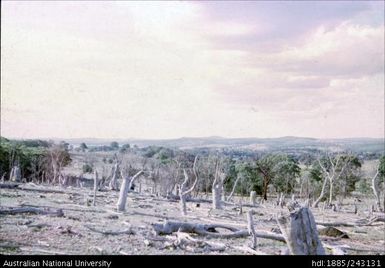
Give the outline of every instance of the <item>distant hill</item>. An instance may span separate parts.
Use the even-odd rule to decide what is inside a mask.
[[[184,137],[176,139],[159,139],[155,140],[137,139],[113,139],[115,140],[90,138],[84,139],[65,139],[68,143],[75,145],[85,142],[88,146],[109,145],[112,141],[116,141],[121,145],[126,143],[140,147],[144,147],[153,145],[166,147],[183,149],[206,148],[218,148],[241,149],[269,151],[311,150],[323,149],[342,150],[347,150],[355,152],[374,153],[384,153],[385,147],[384,139],[378,138],[357,138],[335,139],[321,139],[301,137],[294,137],[290,136],[275,138],[226,138],[214,136],[212,137]]]

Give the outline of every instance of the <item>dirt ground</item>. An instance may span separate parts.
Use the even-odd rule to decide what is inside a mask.
[[[172,201],[146,193],[129,192],[125,213],[116,212],[116,203],[118,199],[118,191],[98,191],[96,199],[96,206],[92,204],[93,193],[90,188],[44,186],[28,183],[13,189],[0,189],[0,210],[19,207],[27,207],[63,209],[64,217],[26,213],[12,215],[0,214],[0,254],[109,254],[147,255],[182,254],[259,254],[278,255],[287,253],[286,243],[269,239],[257,238],[258,247],[256,251],[248,250],[251,242],[250,237],[240,238],[211,238],[190,234],[196,239],[220,245],[218,248],[205,246],[198,242],[195,246],[180,247],[171,242],[176,239],[175,235],[161,236],[155,234],[152,225],[167,220],[206,224],[218,223],[233,226],[243,230],[247,229],[247,211],[252,208],[255,212],[253,217],[256,230],[280,233],[275,217],[280,213],[288,214],[288,209],[277,207],[274,200],[251,207],[243,207],[241,215],[237,205],[226,204],[223,210],[211,210],[210,202],[187,202],[188,216],[181,216],[178,202]],[[376,222],[367,226],[341,226],[335,227],[347,234],[349,238],[340,238],[320,236],[324,244],[342,246],[346,254],[385,254],[385,222]],[[345,201],[338,213],[330,209],[312,208],[316,222],[353,222],[370,217],[368,207],[369,200],[362,200],[358,205],[358,214],[354,213],[352,202]],[[327,248],[328,255],[334,253]]]

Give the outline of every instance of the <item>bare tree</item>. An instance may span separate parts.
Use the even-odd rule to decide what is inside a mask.
[[[131,177],[127,176],[124,175],[122,171],[121,172],[122,180],[123,178],[122,184],[120,190],[119,198],[117,204],[117,210],[120,211],[125,211],[125,206],[126,204],[128,191],[131,189],[133,183],[143,172],[143,170],[138,171],[135,175]]]
[[[228,201],[231,201],[231,199],[234,193],[239,180],[241,179],[241,176],[238,175],[237,178],[234,183],[233,186],[232,190],[226,200],[226,201],[230,202]]]
[[[248,227],[248,231],[252,239],[252,249],[256,249],[257,245],[257,240],[256,233],[254,228],[253,215],[253,211],[251,210],[249,210],[247,214]]]
[[[189,180],[188,175],[185,169],[183,169],[184,177],[185,178],[183,182],[180,186],[179,189],[180,203],[182,215],[184,216],[187,214],[186,203],[186,199],[187,195],[193,191],[196,185],[198,180],[198,176],[196,168],[196,164],[198,157],[196,155],[193,166],[193,171],[195,178],[195,180],[191,188],[187,190],[186,189],[186,185],[188,181]]]
[[[21,174],[20,167],[17,165],[16,165],[12,167],[10,174],[10,181],[19,182],[21,181]]]
[[[112,190],[117,190],[118,188],[117,181],[119,169],[119,162],[117,159],[116,162],[112,168],[112,174],[111,179],[109,184],[109,188]]]
[[[372,186],[373,192],[376,198],[376,205],[378,209],[378,210],[382,211],[381,205],[380,202],[380,192],[378,184],[378,180],[377,179],[380,172],[380,165],[379,165],[375,174],[372,178]]]
[[[214,181],[212,185],[212,191],[213,205],[213,209],[222,209],[222,200],[223,188],[224,172],[223,174],[220,170],[220,166],[219,161],[218,159],[215,166],[215,170]]]
[[[93,201],[93,206],[97,205],[96,204],[96,194],[98,190],[98,174],[96,170],[94,172],[94,190],[93,188],[94,192]]]
[[[256,191],[251,191],[250,194],[250,204],[253,206],[255,206],[256,202]]]
[[[347,156],[337,155],[335,158],[335,162],[329,153],[327,156],[328,164],[330,164],[330,168],[329,168],[318,158],[317,160],[320,167],[324,176],[324,182],[322,188],[321,193],[317,200],[314,202],[313,207],[317,207],[319,202],[321,201],[324,196],[325,192],[326,184],[327,184],[326,180],[328,180],[329,184],[329,204],[333,203],[332,202],[333,196],[333,186],[335,182],[341,175],[344,171],[347,166],[350,162],[351,161],[351,157]]]

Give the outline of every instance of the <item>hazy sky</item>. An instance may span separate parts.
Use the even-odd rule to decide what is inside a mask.
[[[309,2],[176,2],[125,2],[15,1],[9,2],[1,1],[1,136],[23,138],[72,137],[121,138],[172,138],[186,136],[262,137],[301,136],[325,138],[337,137],[384,137],[384,2],[347,2],[343,1]]]

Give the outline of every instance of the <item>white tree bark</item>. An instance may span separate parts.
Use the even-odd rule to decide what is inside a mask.
[[[194,160],[193,169],[195,179],[194,183],[190,189],[186,190],[186,185],[188,181],[189,180],[188,175],[185,169],[183,170],[185,179],[184,178],[184,182],[181,185],[179,190],[180,202],[180,207],[182,215],[185,216],[187,215],[186,199],[187,195],[193,191],[196,185],[198,180],[198,176],[196,168],[196,164],[198,157],[197,155]]]
[[[317,208],[319,203],[323,198],[325,194],[326,187],[328,180],[325,176],[324,180],[320,195],[314,203],[313,206],[315,208]]]
[[[132,185],[136,178],[138,178],[143,172],[143,170],[140,170],[139,172],[132,177],[130,178],[126,176],[124,176],[121,170],[122,180],[123,178],[122,184],[120,190],[119,198],[117,204],[117,210],[120,211],[125,211],[125,207],[127,199],[127,195]]]
[[[256,204],[256,191],[251,191],[250,194],[250,204],[253,206],[257,205]]]
[[[235,181],[231,192],[227,198],[226,202],[227,201],[229,202],[231,199],[234,193],[239,180],[240,180],[241,177],[239,176],[237,176],[237,179]]]
[[[378,210],[382,211],[381,205],[380,202],[380,193],[378,184],[377,180],[379,172],[379,166],[378,168],[375,175],[373,176],[372,181],[372,186],[373,192],[376,198],[376,205],[378,208]]]
[[[278,207],[279,205],[282,209],[285,204],[285,197],[284,193],[281,193],[279,198]]]
[[[279,217],[277,220],[280,229],[284,237],[289,248],[290,253],[293,255],[325,255],[325,251],[319,238],[314,218],[309,208],[305,207],[301,207],[293,211],[288,218],[286,217]]]
[[[331,166],[331,170],[329,171],[328,172],[326,168],[318,158],[318,162],[325,176],[328,178],[329,182],[329,204],[332,204],[333,196],[333,189],[334,183],[341,175],[350,162],[351,161],[350,157],[349,160],[344,163],[339,172],[337,172],[337,169],[341,160],[342,156],[338,155],[337,155],[336,159],[337,159],[336,163],[333,162],[333,160],[330,155],[328,155],[328,159]],[[320,199],[319,197],[317,200]]]
[[[98,174],[96,170],[94,172],[94,191],[93,202],[93,206],[97,205],[96,204],[96,194],[98,190]]]
[[[121,184],[119,197],[117,205],[117,210],[120,211],[125,211],[125,208],[127,197],[128,192],[129,188],[129,180],[125,175],[122,179],[122,184]]]
[[[119,168],[119,164],[117,163],[116,163],[113,168],[112,173],[112,177],[109,184],[109,188],[112,190],[116,190],[118,189],[117,182],[118,172]]]
[[[222,194],[223,180],[223,176],[222,172],[220,175],[219,167],[219,163],[217,162],[216,166],[215,177],[212,187],[213,208],[214,209],[222,209]]]
[[[129,191],[130,191],[136,179],[140,177],[139,176],[145,171],[141,170],[138,172],[132,177],[131,178],[129,182],[129,189],[128,187]]]
[[[10,176],[10,181],[19,182],[21,182],[21,176],[20,167],[16,165],[17,166],[15,166],[11,169]]]
[[[247,214],[248,227],[248,231],[252,239],[252,249],[256,249],[257,247],[257,239],[254,227],[253,216],[253,211],[251,210],[249,210]]]

